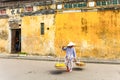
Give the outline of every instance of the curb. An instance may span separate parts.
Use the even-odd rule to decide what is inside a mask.
[[[32,60],[45,61],[55,61],[64,62],[64,58],[57,58],[50,56],[35,56],[25,55],[27,56],[23,55],[21,56],[17,54],[8,54],[10,55],[6,54],[8,55],[4,54],[0,54],[0,58],[7,59],[19,59],[28,60]],[[81,60],[78,59],[78,61],[81,61],[87,63],[93,63],[106,64],[120,64],[120,60],[109,60],[97,59],[83,58],[79,59]]]

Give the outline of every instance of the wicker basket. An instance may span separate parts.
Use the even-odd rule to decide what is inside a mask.
[[[66,67],[65,63],[56,63],[55,66],[55,68],[60,69],[65,69]]]
[[[85,66],[85,63],[83,62],[75,62],[76,66]]]

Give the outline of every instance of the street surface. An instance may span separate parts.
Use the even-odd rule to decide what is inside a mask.
[[[82,68],[77,67],[74,65],[73,71],[69,73],[64,70],[59,70],[54,67],[54,66],[56,62],[50,61],[41,61],[29,60],[13,59],[1,59],[0,57],[0,80],[120,80],[120,63],[119,65],[117,64],[100,64],[86,63],[86,67]]]

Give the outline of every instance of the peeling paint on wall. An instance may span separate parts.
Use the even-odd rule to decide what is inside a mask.
[[[106,11],[90,12],[72,13],[57,14],[56,17],[55,21],[56,29],[55,45],[58,56],[60,52],[60,46],[66,45],[71,41],[75,42],[77,47],[76,48],[78,57],[79,55],[80,57],[82,53],[82,57],[93,58],[104,58],[111,59],[120,58],[120,41],[119,37],[120,33],[120,27],[119,23],[120,19],[119,17],[120,14],[118,10],[114,11]],[[63,56],[66,54],[64,53],[61,55]]]
[[[55,33],[54,29],[55,31],[54,26],[55,28],[54,23],[54,15],[43,15],[39,16],[32,16],[24,17],[22,20],[22,45],[25,45],[22,47],[22,51],[25,52],[27,52],[31,54],[36,54],[43,55],[51,53],[55,54],[54,53],[54,36],[55,38],[54,31]],[[41,23],[44,23],[45,27],[45,31],[44,35],[41,35],[41,30],[40,26],[41,28]],[[49,27],[49,31],[48,29]]]
[[[6,31],[2,30],[0,32],[0,39],[2,39],[7,40],[8,36],[8,33]]]
[[[0,19],[0,52],[7,52],[8,50],[6,46],[7,46],[8,42],[8,28],[7,30],[8,26],[8,20],[6,19]]]
[[[54,54],[58,56],[64,57],[66,55],[65,54],[62,50],[61,52],[61,47],[66,45],[71,41],[75,42],[76,46],[77,56],[80,56],[88,58],[95,58],[114,59],[120,59],[120,41],[119,37],[120,33],[120,14],[119,10],[113,10],[115,11],[110,10],[112,11],[108,11],[88,12],[73,12],[69,13],[69,12],[58,14],[60,13],[47,15],[31,16],[26,16],[22,17],[21,28],[21,50],[22,52],[26,52],[30,54],[37,54],[41,55],[50,54]],[[7,51],[6,48],[7,45],[9,41],[8,40],[8,21],[6,20],[0,19],[1,24],[0,25],[0,44],[2,43],[4,44],[0,45],[0,51]],[[44,23],[44,28],[45,34],[43,35],[40,34],[41,29],[40,26],[41,23]]]

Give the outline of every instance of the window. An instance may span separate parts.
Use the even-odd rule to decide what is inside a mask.
[[[41,23],[41,35],[44,35],[44,23]]]
[[[111,3],[111,1],[109,0],[107,1],[107,5],[110,5]]]
[[[75,8],[86,7],[87,5],[87,3],[86,2],[82,2],[80,3],[66,3],[64,4],[64,8]]]
[[[106,1],[102,1],[102,5],[106,5]]]
[[[113,5],[119,4],[119,1],[117,0],[105,0],[101,1],[97,1],[97,6],[101,6],[110,5],[114,4]]]
[[[73,4],[73,8],[77,8],[78,6],[78,4]]]
[[[78,7],[82,7],[82,4],[78,4]]]
[[[2,9],[1,11],[0,9],[0,15],[6,15],[6,9]]]
[[[27,6],[29,7],[25,7],[25,11],[28,12],[32,12],[33,11],[33,7],[31,6]]]
[[[101,2],[99,1],[98,0],[96,4],[98,5],[96,6],[101,6]]]
[[[117,4],[117,0],[113,0],[113,4]]]
[[[69,4],[64,4],[64,8],[69,8]]]

